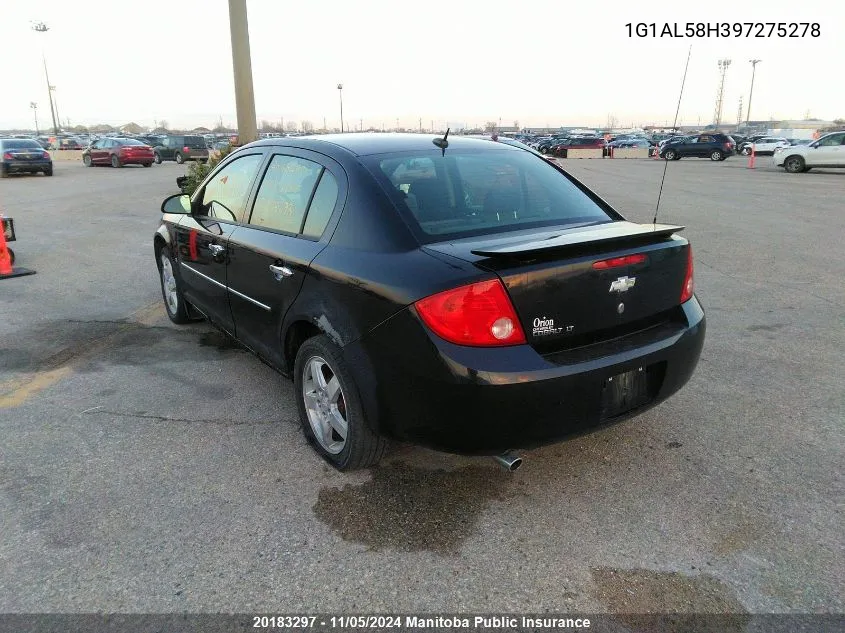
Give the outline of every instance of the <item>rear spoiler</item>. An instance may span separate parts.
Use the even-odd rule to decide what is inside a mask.
[[[606,244],[614,242],[637,241],[652,238],[664,238],[683,230],[685,226],[658,224],[638,224],[625,221],[620,221],[580,228],[562,232],[547,238],[515,242],[491,248],[480,247],[471,251],[475,255],[490,257],[502,257],[521,256],[527,253],[556,249],[567,249],[571,247],[581,247],[588,244]]]

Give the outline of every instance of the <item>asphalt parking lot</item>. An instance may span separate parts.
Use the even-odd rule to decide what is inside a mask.
[[[523,469],[510,475],[488,459],[444,455],[413,447],[397,447],[379,468],[345,475],[328,468],[304,443],[289,382],[203,323],[178,328],[167,321],[151,248],[161,202],[185,168],[171,164],[110,170],[56,162],[55,175],[0,180],[0,209],[17,220],[16,262],[39,273],[0,282],[0,612],[526,612],[842,612],[845,562],[842,533],[845,348],[844,170],[789,175],[760,158],[754,171],[736,156],[722,163],[691,159],[669,163],[659,220],[686,225],[695,253],[696,289],[709,317],[706,345],[695,377],[679,395],[638,418],[552,447],[526,452]],[[649,160],[570,160],[564,164],[632,220],[651,221],[664,162]]]

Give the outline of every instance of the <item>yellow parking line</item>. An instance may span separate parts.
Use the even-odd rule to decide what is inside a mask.
[[[20,378],[0,383],[0,409],[16,407],[25,403],[28,399],[55,384],[73,372],[73,364],[79,357],[69,359],[68,364],[55,368],[28,374]],[[130,315],[129,319],[143,325],[150,326],[162,317],[163,305],[159,300],[141,308]],[[95,350],[102,348],[105,342],[116,334],[126,329],[126,325],[102,339],[93,342],[91,346],[83,355],[89,354]]]
[[[72,372],[71,367],[65,366],[51,370],[32,374],[28,377],[10,381],[0,384],[0,409],[20,406],[32,396],[55,384]]]

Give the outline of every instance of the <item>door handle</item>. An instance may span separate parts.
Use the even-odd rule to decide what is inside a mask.
[[[292,276],[294,274],[292,270],[286,266],[274,265],[270,265],[269,268],[272,273],[277,281],[282,281],[284,278]]]
[[[209,251],[211,252],[212,256],[217,257],[221,255],[225,252],[225,246],[220,245],[216,244],[209,244]]]

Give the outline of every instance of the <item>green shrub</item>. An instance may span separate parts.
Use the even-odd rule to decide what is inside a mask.
[[[179,178],[182,192],[191,196],[206,177],[216,166],[220,162],[233,151],[234,147],[230,145],[222,150],[217,150],[209,158],[207,162],[193,161],[188,165],[188,171],[183,180]]]

